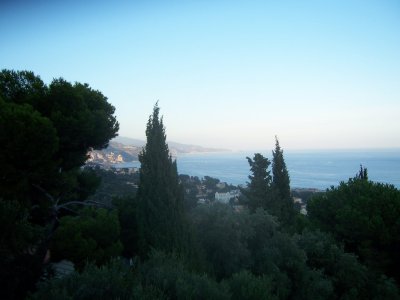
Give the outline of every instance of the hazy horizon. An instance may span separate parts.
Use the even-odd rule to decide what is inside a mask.
[[[400,108],[400,1],[338,1],[332,2],[306,1],[256,1],[252,2],[236,1],[132,1],[41,1],[33,3],[18,1],[4,1],[0,3],[0,32],[3,43],[0,49],[0,69],[31,70],[49,84],[53,78],[62,77],[71,82],[84,82],[103,93],[115,107],[121,135],[145,140],[145,126],[154,105],[158,99],[164,121],[168,140],[207,147],[249,151],[253,149],[273,149],[276,135],[284,149],[373,149],[400,148],[400,123],[397,118]]]
[[[400,147],[372,147],[356,148],[358,147],[350,148],[294,148],[288,148],[281,144],[281,146],[284,152],[312,152],[316,151],[321,152],[327,152],[331,151],[336,152],[349,151],[347,152],[378,151],[390,152],[393,151],[400,151]],[[247,153],[249,154],[258,152],[262,153],[271,151],[275,149],[275,145],[272,145],[268,148],[248,148],[250,149],[242,148],[234,148],[220,147],[206,146],[199,144],[186,143],[185,141],[170,140],[167,135],[167,143],[173,143],[191,146],[197,146],[219,150],[227,150],[223,151],[213,152],[216,153],[220,152],[222,153],[226,152],[241,153]],[[121,138],[126,139],[124,138],[145,142],[147,137],[139,138],[132,137],[126,136],[122,136],[118,135],[115,139]],[[208,152],[201,152],[195,154],[203,154],[207,155]],[[183,153],[182,155],[191,155],[191,153]],[[120,143],[129,145],[129,143],[120,142]]]

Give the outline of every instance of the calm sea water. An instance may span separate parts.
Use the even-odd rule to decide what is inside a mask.
[[[400,149],[396,150],[384,150],[374,151],[368,150],[362,151],[358,150],[346,151],[285,151],[284,156],[289,173],[292,187],[326,189],[333,185],[336,186],[342,181],[346,181],[357,173],[361,164],[368,169],[370,179],[374,181],[393,184],[400,189]],[[254,153],[240,153],[223,153],[189,154],[178,157],[178,169],[179,173],[202,177],[206,175],[218,178],[223,181],[236,185],[246,183],[250,172],[246,156],[252,157]],[[268,153],[261,153],[265,156],[271,159],[272,154]]]
[[[284,156],[290,176],[291,183],[291,187],[327,189],[331,186],[336,186],[342,181],[346,181],[358,172],[361,164],[368,169],[369,178],[374,181],[393,184],[400,189],[400,149],[391,150],[357,150],[313,151],[284,151]],[[235,185],[244,184],[248,181],[249,166],[245,156],[253,156],[255,152],[230,152],[226,153],[216,153],[194,154],[181,155],[177,158],[178,170],[179,174],[187,174],[193,176],[203,177],[207,175]],[[271,158],[272,154],[270,153],[261,153],[266,157]],[[135,166],[139,166],[136,162]]]

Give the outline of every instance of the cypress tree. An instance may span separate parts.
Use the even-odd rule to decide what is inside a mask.
[[[273,173],[272,185],[273,187],[276,205],[275,206],[277,210],[275,213],[283,224],[288,224],[292,222],[294,215],[294,208],[293,201],[291,196],[290,187],[290,180],[285,161],[283,155],[283,151],[281,148],[277,137],[275,137],[276,142],[275,149],[272,153],[273,158],[272,161],[272,175]]]
[[[271,209],[270,197],[271,183],[271,177],[270,172],[268,169],[271,163],[269,160],[259,153],[255,153],[253,159],[246,157],[250,166],[250,169],[253,175],[249,175],[250,182],[246,185],[248,186],[247,190],[243,190],[243,192],[248,199],[248,205],[250,210],[253,211],[260,207],[269,210]]]
[[[183,191],[179,183],[176,162],[172,160],[166,140],[165,129],[163,123],[163,119],[159,117],[159,110],[158,103],[155,104],[152,115],[149,118],[146,131],[147,142],[139,156],[139,160],[141,164],[140,173],[140,182],[138,192],[138,214],[140,241],[139,240],[141,256],[146,255],[151,248],[159,249],[168,252],[174,251],[179,252],[183,249],[184,227]]]

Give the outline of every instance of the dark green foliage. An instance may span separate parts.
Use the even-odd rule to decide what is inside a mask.
[[[279,144],[278,138],[276,136],[276,141],[275,150],[271,152],[273,156],[272,163],[272,170],[273,180],[272,180],[274,187],[277,191],[278,195],[281,199],[287,199],[291,198],[290,187],[290,182],[289,175],[287,170],[285,161],[283,155],[283,151]]]
[[[310,268],[320,270],[323,274],[332,284],[334,288],[334,299],[398,299],[399,295],[396,286],[393,281],[369,271],[365,266],[360,263],[355,255],[350,253],[345,253],[343,249],[337,245],[332,237],[319,231],[314,232],[306,231],[303,234],[298,236],[298,244],[300,248],[304,250],[307,256],[307,263]]]
[[[0,180],[0,194],[7,199],[15,199],[26,202],[25,204],[29,204],[29,199],[28,195],[34,192],[34,188],[31,184],[50,185],[51,179],[58,176],[56,170],[57,166],[57,162],[54,157],[59,148],[57,132],[50,120],[44,117],[27,104],[17,104],[0,100],[0,143],[1,147],[0,156],[1,173]]]
[[[100,177],[101,182],[96,190],[88,199],[99,202],[109,205],[112,203],[114,198],[134,197],[137,192],[137,187],[139,183],[139,173],[127,174],[117,173],[112,170],[105,170],[98,167],[96,168],[88,168],[88,167],[84,170],[88,169],[92,171],[99,179]]]
[[[232,295],[232,300],[249,300],[268,299],[272,300],[279,299],[279,297],[273,294],[273,283],[271,278],[265,275],[257,277],[248,271],[242,271],[233,275],[227,282],[230,288]]]
[[[86,262],[93,262],[99,265],[103,264],[108,261],[111,257],[116,257],[120,255],[122,251],[122,245],[119,239],[120,235],[120,225],[118,221],[117,212],[115,211],[110,212],[104,209],[86,208],[81,211],[79,216],[68,216],[61,218],[59,227],[55,234],[51,250],[54,259],[67,259],[72,261],[79,270],[83,269]]]
[[[272,216],[264,210],[259,208],[247,217],[247,223],[251,230],[247,236],[247,244],[251,254],[252,263],[250,268],[253,273],[259,276],[267,276],[270,283],[270,287],[273,294],[281,299],[291,298],[302,299],[306,299],[313,298],[318,299],[317,294],[322,297],[330,294],[332,290],[330,283],[325,280],[321,274],[308,268],[305,253],[297,245],[295,240],[290,236],[281,230],[277,218]]]
[[[41,232],[40,227],[32,225],[29,221],[29,212],[16,201],[6,201],[0,200],[0,257],[5,260],[10,259],[25,252],[38,238]]]
[[[184,203],[185,209],[186,211],[190,210],[196,206],[199,199],[195,196],[198,194],[198,188],[201,184],[201,182],[199,178],[190,176],[189,175],[179,174],[179,179],[185,191],[184,198]]]
[[[399,280],[398,271],[400,267],[399,255],[400,251],[400,193],[394,186],[371,182],[365,177],[357,176],[346,183],[342,182],[337,188],[332,188],[322,195],[317,195],[309,201],[308,208],[309,216],[314,225],[324,231],[332,233],[336,240],[343,242],[346,250],[357,254],[363,263],[373,270],[382,272]],[[367,175],[363,170],[362,174]]]
[[[259,153],[255,154],[253,159],[247,157],[252,175],[249,176],[250,181],[247,186],[247,189],[242,190],[249,208],[253,212],[258,208],[266,209],[269,213],[277,217],[283,227],[289,230],[294,231],[296,227],[296,215],[290,190],[290,180],[285,161],[283,155],[283,151],[280,146],[277,137],[275,150],[271,152],[273,156],[272,163],[272,176],[268,169],[271,164],[270,161]]]
[[[73,193],[70,196],[71,201],[78,199],[87,199],[96,192],[97,189],[101,183],[101,179],[97,174],[96,172],[89,168],[84,168],[77,172],[77,174],[76,181],[79,188]]]
[[[283,151],[279,144],[278,138],[276,136],[276,143],[275,150],[271,152],[273,156],[272,161],[272,173],[273,175],[272,184],[274,191],[275,200],[275,205],[273,206],[277,211],[272,213],[278,216],[279,220],[285,225],[293,225],[294,221],[295,212],[294,210],[293,201],[290,190],[290,181],[289,176],[286,165],[283,155]]]
[[[248,206],[251,211],[255,211],[257,208],[261,207],[265,209],[271,210],[272,199],[271,196],[271,190],[272,178],[268,169],[270,165],[270,161],[259,153],[256,153],[253,159],[247,157],[252,175],[249,176],[250,181],[246,190],[243,190],[243,192],[248,199]]]
[[[31,244],[24,249],[24,254],[18,258],[18,263],[12,265],[8,271],[10,277],[20,278],[17,289],[20,294],[15,298],[22,298],[27,289],[31,288],[40,275],[42,264],[55,228],[57,216],[67,211],[61,209],[66,202],[82,200],[93,192],[98,182],[91,174],[80,169],[85,161],[89,149],[105,147],[110,139],[116,135],[118,124],[113,114],[115,109],[100,92],[92,90],[89,86],[77,83],[73,85],[61,79],[56,79],[48,86],[34,73],[25,71],[19,72],[4,70],[0,72],[0,165],[2,166],[0,174],[0,189],[1,201],[18,201],[21,216],[27,215],[22,219],[33,227],[37,225],[42,226],[42,235],[30,241]],[[19,230],[19,222],[7,224],[11,232]],[[33,275],[24,282],[22,273]],[[17,260],[16,256],[4,259]],[[12,244],[3,247],[14,248]],[[27,241],[17,241],[23,243]]]
[[[37,278],[41,272],[41,262],[31,255],[34,249],[33,245],[35,245],[42,235],[42,231],[40,227],[34,225],[29,222],[29,212],[16,201],[4,201],[0,198],[0,280],[1,284],[0,295],[0,299],[19,299],[24,297],[26,288],[33,288]],[[22,285],[25,289],[21,289]]]
[[[212,189],[212,190],[216,188],[216,186],[220,181],[219,179],[208,176],[204,176],[203,183],[206,187],[208,189]]]
[[[39,105],[43,110],[46,105],[43,101],[43,97],[44,98],[48,89],[41,79],[32,72],[26,71],[19,71],[17,72],[9,70],[2,70],[0,73],[0,93],[1,97],[5,100],[9,100],[14,103],[19,104]]]
[[[0,177],[0,261],[1,299],[23,299],[28,289],[32,290],[41,273],[44,254],[52,244],[52,259],[72,259],[79,271],[60,279],[53,279],[41,284],[31,299],[399,299],[398,289],[394,281],[383,274],[398,278],[400,243],[400,192],[392,186],[369,182],[366,169],[362,167],[356,177],[313,198],[308,205],[309,218],[294,213],[290,190],[290,179],[278,140],[273,155],[271,177],[269,160],[258,153],[248,160],[252,173],[248,187],[244,192],[250,209],[235,211],[231,206],[219,204],[194,206],[198,185],[214,191],[219,180],[206,176],[203,181],[187,176],[178,177],[176,164],[169,153],[162,119],[157,104],[149,119],[146,131],[147,143],[139,157],[141,165],[139,190],[135,198],[135,188],[125,183],[138,182],[138,178],[121,176],[97,170],[81,169],[89,149],[105,147],[118,129],[113,108],[102,94],[83,84],[71,84],[62,79],[56,79],[48,86],[31,72],[1,71],[0,76],[0,162],[2,166]],[[65,216],[67,210],[59,211],[67,201],[87,199],[99,184],[98,173],[106,182],[102,196],[94,199],[110,202],[112,196],[121,196],[113,200],[116,211],[84,208],[78,216]],[[133,269],[109,259],[122,254],[136,262]],[[190,211],[190,220],[186,219],[182,185],[178,182],[183,182],[189,201],[185,204]],[[303,233],[293,236],[288,233],[291,228]],[[58,216],[60,224],[51,241]],[[228,186],[218,191],[228,191],[234,187]],[[323,231],[307,231],[303,228],[319,229]]]
[[[169,299],[230,299],[228,288],[223,284],[219,284],[204,274],[202,275],[190,272],[176,256],[166,255],[164,253],[155,251],[151,254],[150,259],[143,264],[140,268],[142,279],[142,285],[147,288],[154,287],[158,290],[162,291],[164,296]]]
[[[277,234],[279,225],[275,217],[274,217],[262,208],[258,208],[254,213],[246,216],[241,214],[236,217],[241,218],[247,218],[246,223],[249,227],[248,232],[246,238],[248,248],[251,254],[252,262],[251,268],[255,274],[259,275],[263,273],[262,264],[265,258],[264,249],[269,247],[271,239]]]
[[[61,167],[66,170],[71,169],[82,164],[86,161],[88,148],[99,149],[106,147],[110,139],[116,136],[118,129],[118,123],[113,115],[114,111],[114,107],[107,102],[107,98],[102,95],[99,91],[92,90],[87,84],[76,83],[73,85],[62,79],[57,79],[50,84],[47,99],[48,107],[52,108],[47,116],[51,119],[60,137],[60,150],[58,156],[61,161]]]
[[[59,151],[56,155],[59,157],[62,168],[67,170],[83,164],[86,159],[87,150],[91,147],[97,149],[103,148],[107,146],[109,140],[115,136],[118,129],[118,124],[113,114],[115,109],[99,91],[93,90],[86,84],[75,83],[74,85],[62,79],[55,79],[48,87],[43,83],[39,77],[35,76],[33,72],[21,71],[19,72],[4,70],[0,74],[0,94],[5,101],[20,105],[27,104],[31,106],[44,117],[50,120],[53,125],[57,130],[59,138]]]
[[[333,292],[333,288],[331,283],[322,273],[311,268],[307,264],[307,257],[303,250],[299,248],[295,240],[287,234],[279,230],[279,226],[273,218],[263,210],[259,209],[254,214],[250,215],[250,225],[253,230],[253,234],[249,236],[249,247],[253,261],[251,271],[255,274],[268,279],[269,284],[269,288],[272,294],[280,299],[328,299]]]
[[[247,239],[251,229],[248,225],[247,221],[248,213],[239,214],[235,213],[231,207],[224,204],[216,203],[213,205],[202,205],[195,208],[192,213],[190,219],[193,221],[194,233],[200,245],[206,260],[205,264],[208,271],[219,279],[226,278],[239,271],[244,268],[249,267],[251,263],[249,250],[247,248]]]
[[[117,209],[118,213],[119,222],[121,227],[121,241],[123,246],[123,250],[122,254],[126,257],[130,258],[136,256],[140,252],[138,243],[139,237],[137,218],[137,199],[132,197],[127,197],[123,198],[114,198],[113,203]]]
[[[180,259],[172,255],[167,255],[161,252],[153,251],[147,261],[140,265],[134,270],[127,267],[119,261],[114,261],[101,267],[97,267],[89,264],[81,274],[75,272],[61,279],[54,279],[40,285],[38,291],[30,297],[33,299],[128,299],[230,299],[230,295],[228,287],[224,284],[218,283],[204,274],[200,275],[192,272],[187,269]]]
[[[159,106],[155,105],[153,112],[149,119],[146,130],[147,142],[139,156],[139,161],[141,162],[140,177],[140,183],[138,191],[138,212],[140,239],[141,243],[140,247],[141,255],[146,255],[151,247],[166,251],[168,252],[175,251],[181,252],[185,247],[185,238],[186,240],[183,195],[183,190],[178,180],[177,167],[176,162],[172,160],[166,141],[166,137],[162,119],[159,118]]]
[[[306,261],[306,257],[303,251],[297,247],[294,240],[285,234],[278,231],[274,234],[260,250],[259,260],[255,262],[255,271],[259,274],[266,274],[270,276],[274,285],[274,293],[284,299],[294,297],[294,295],[301,299],[300,294],[318,287],[312,281],[320,281],[318,274],[313,274],[313,272],[307,268]]]
[[[119,299],[123,300],[138,299],[164,299],[161,293],[154,289],[143,289],[139,281],[132,270],[122,264],[122,262],[116,260],[104,266],[100,267],[93,265],[88,265],[82,273],[75,272],[61,279],[55,279],[41,284],[37,292],[30,297],[30,299],[51,300],[81,300],[104,299]]]
[[[301,286],[292,294],[290,294],[290,284],[284,276],[277,269],[277,271],[257,276],[248,271],[242,271],[233,275],[229,280],[226,280],[230,288],[232,295],[232,299],[285,299],[330,299],[332,292],[332,287],[329,281],[322,278],[318,272],[308,271],[307,281],[303,281]]]
[[[209,273],[214,275],[219,280],[224,279],[231,287],[231,291],[249,299],[266,294],[279,299],[327,299],[333,292],[332,284],[321,272],[310,269],[307,265],[307,258],[305,252],[297,246],[297,240],[280,231],[276,218],[271,216],[264,210],[259,208],[253,214],[247,211],[235,212],[228,205],[217,204],[210,206],[200,206],[193,210],[191,216],[195,230],[195,234],[203,251],[205,264]],[[243,280],[240,286],[238,280]]]
[[[0,179],[0,191],[10,199],[16,199],[34,204],[38,204],[49,200],[44,191],[56,198],[60,197],[62,202],[69,201],[73,193],[80,189],[79,168],[86,160],[88,150],[92,148],[98,149],[107,146],[108,141],[115,136],[118,129],[118,124],[113,114],[115,109],[100,92],[93,90],[86,84],[77,83],[73,85],[62,79],[56,79],[47,87],[40,78],[29,72],[23,71],[19,72],[4,70],[0,74],[0,96],[3,100],[0,104],[0,140],[2,147],[0,162],[4,167]]]

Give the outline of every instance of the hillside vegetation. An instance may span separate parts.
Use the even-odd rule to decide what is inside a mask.
[[[0,74],[0,162],[2,166],[0,180],[0,259],[1,299],[387,299],[399,299],[400,191],[392,186],[370,182],[366,168],[362,167],[355,177],[307,200],[308,215],[301,214],[295,209],[290,189],[290,177],[278,137],[270,159],[258,153],[246,158],[249,164],[249,183],[241,192],[239,203],[222,204],[212,200],[201,204],[190,198],[182,183],[187,177],[178,175],[176,162],[166,141],[166,132],[158,103],[154,107],[146,127],[146,143],[138,154],[141,167],[136,177],[117,177],[137,183],[137,188],[124,190],[124,196],[115,197],[113,189],[121,187],[114,177],[83,167],[88,151],[105,149],[120,127],[114,115],[114,108],[102,93],[80,83],[72,84],[62,79],[56,79],[47,86],[34,73],[3,70]],[[110,197],[91,199],[100,183],[99,173],[108,186],[102,193],[110,192]],[[75,270],[67,274],[61,273],[54,263],[71,261]],[[215,186],[218,182],[209,177],[205,182]]]

